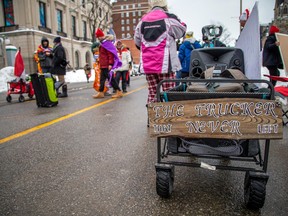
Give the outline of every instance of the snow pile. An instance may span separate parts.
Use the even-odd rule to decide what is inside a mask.
[[[7,91],[7,82],[10,81],[14,80],[16,77],[14,75],[14,67],[12,66],[7,66],[9,67],[2,68],[0,71],[0,92]]]
[[[71,71],[66,73],[65,80],[67,83],[82,82],[87,82],[86,76],[84,71],[83,69],[79,69],[79,70],[74,71],[76,72]],[[89,80],[90,82],[93,81],[94,81],[95,77],[95,71],[93,70],[91,70],[91,76]]]

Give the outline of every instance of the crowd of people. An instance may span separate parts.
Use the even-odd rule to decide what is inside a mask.
[[[181,21],[176,15],[168,12],[167,0],[149,0],[151,9],[142,17],[135,30],[134,39],[135,45],[140,51],[140,73],[145,74],[148,85],[148,95],[147,104],[155,101],[157,83],[164,79],[184,78],[189,76],[189,72],[191,52],[195,49],[203,48],[222,47],[226,45],[214,38],[209,40],[209,35],[203,35],[202,43],[195,39],[192,31],[187,31],[186,24]],[[112,87],[115,93],[111,98],[121,98],[127,91],[127,85],[129,74],[133,61],[129,48],[124,45],[120,39],[113,43],[115,39],[112,35],[107,35],[99,28],[94,32],[99,42],[93,44],[92,50],[94,59],[95,80],[93,86],[97,93],[93,98],[104,98],[108,94],[107,90],[108,86]],[[42,73],[50,72],[58,76],[59,81],[65,82],[64,76],[66,73],[65,67],[61,63],[66,60],[65,51],[61,44],[61,38],[57,36],[54,40],[54,48],[51,47],[47,38],[43,37],[37,51],[38,71]],[[271,28],[263,50],[263,65],[268,68],[270,75],[279,76],[279,70],[283,65],[279,51],[279,47],[280,43],[276,40],[275,33],[280,31],[276,26],[272,26]],[[245,11],[240,17],[241,28],[243,28],[249,16],[249,11]],[[91,67],[87,62],[84,68],[88,84],[91,76]],[[174,87],[175,82],[164,82],[162,87],[164,91]],[[67,97],[67,85],[63,85],[60,97]],[[182,39],[182,44],[178,47],[176,41]],[[120,89],[120,80],[122,80],[122,84]],[[276,81],[271,81],[275,85]]]

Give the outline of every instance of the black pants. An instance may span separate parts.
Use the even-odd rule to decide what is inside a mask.
[[[126,91],[126,76],[128,71],[117,71],[116,74],[116,81],[119,87],[120,79],[122,76],[122,91]]]
[[[109,72],[108,68],[101,68],[100,84],[100,87],[99,91],[102,92],[104,91],[104,88],[106,79],[108,79],[109,81],[110,75],[109,77]],[[111,80],[111,84],[114,90],[119,90],[120,92],[120,89],[118,85],[113,76],[112,76]]]
[[[280,76],[280,73],[277,67],[278,66],[266,66],[269,71],[269,74],[272,76]],[[277,82],[276,80],[271,80],[270,78],[270,82],[274,85],[272,86],[275,86]]]

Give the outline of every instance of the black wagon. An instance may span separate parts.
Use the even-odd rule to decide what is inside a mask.
[[[224,78],[220,75],[230,67],[219,70],[213,67],[212,72],[216,71],[213,77],[206,79],[195,77],[191,77],[187,79],[167,80],[161,81],[157,87],[157,103],[148,104],[149,124],[150,135],[157,137],[156,188],[157,194],[164,198],[168,198],[172,195],[175,172],[175,166],[185,166],[215,170],[228,170],[245,172],[244,187],[244,200],[247,207],[253,209],[262,208],[265,202],[266,186],[269,177],[267,173],[270,139],[282,139],[282,124],[281,105],[276,101],[272,84],[265,80],[257,80]],[[181,83],[174,88],[165,92],[160,89],[163,82]],[[230,90],[218,91],[221,87],[226,85],[231,86],[241,85],[243,90]],[[186,162],[185,157],[201,158],[198,160],[188,160],[194,162]],[[218,163],[223,159],[233,162],[226,164]],[[209,68],[210,64],[203,67]],[[199,62],[199,67],[203,62]]]

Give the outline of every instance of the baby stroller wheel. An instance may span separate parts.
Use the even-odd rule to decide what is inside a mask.
[[[19,102],[24,102],[25,100],[24,96],[22,95],[20,95],[18,99]]]
[[[171,166],[167,168],[166,167],[164,168],[156,165],[156,190],[158,195],[163,198],[169,198],[171,195],[173,190],[174,178],[174,166]]]
[[[6,97],[6,101],[10,103],[12,100],[12,99],[11,95],[9,95]]]
[[[266,184],[268,179],[268,175],[258,176],[253,176],[253,174],[252,173],[247,171],[245,176],[244,187],[244,199],[246,207],[250,209],[257,210],[263,207],[264,203],[265,203],[266,189]]]

